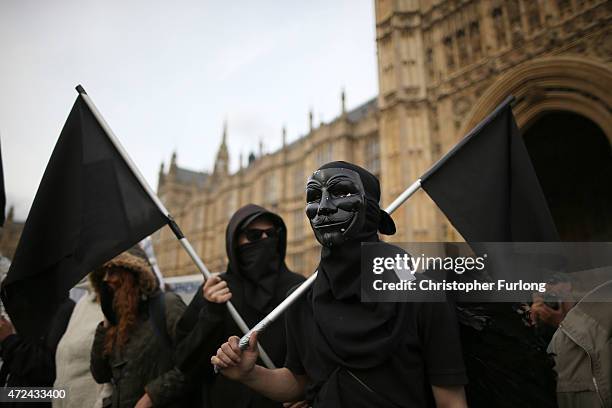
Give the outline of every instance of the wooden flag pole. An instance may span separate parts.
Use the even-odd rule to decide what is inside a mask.
[[[87,105],[107,136],[145,191],[158,208],[166,217],[168,221],[168,225],[173,232],[183,248],[188,254],[199,270],[203,275],[205,279],[209,279],[212,275],[172,217],[164,205],[151,188],[114,133],[82,86],[78,85],[76,89]],[[228,301],[226,306],[231,316],[243,333],[249,333],[249,328],[232,303]],[[274,363],[260,345],[259,350],[261,359],[268,368],[275,368]]]

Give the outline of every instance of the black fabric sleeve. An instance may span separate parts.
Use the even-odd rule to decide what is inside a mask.
[[[222,323],[227,316],[226,312],[227,308],[225,304],[220,304],[209,302],[203,297],[202,292],[203,285],[201,285],[177,323],[175,328],[176,334],[176,343],[181,343],[187,338],[199,323],[202,318],[206,318],[215,323]]]
[[[294,375],[305,375],[305,370],[299,353],[300,345],[297,341],[304,338],[300,332],[299,322],[296,322],[296,318],[295,307],[289,309],[285,315],[285,324],[287,348],[285,362],[284,366],[290,370]]]
[[[8,371],[12,378],[18,378],[25,384],[10,384],[13,385],[46,386],[52,385],[55,378],[54,352],[46,347],[43,341],[32,341],[19,336],[19,334],[14,334],[7,337],[2,343],[2,357],[3,361],[8,367]]]
[[[54,317],[48,334],[42,339],[35,340],[23,337],[18,334],[9,335],[1,344],[1,355],[4,362],[8,367],[11,378],[16,378],[25,385],[36,386],[51,386],[55,379],[55,353],[57,345],[65,330],[71,315],[75,303],[68,298],[59,308]]]
[[[214,379],[213,367],[210,362],[211,356],[215,354],[220,345],[227,340],[226,336],[225,323],[230,317],[225,304],[218,304],[209,302],[203,299],[200,290],[195,296],[201,298],[192,300],[187,310],[191,314],[194,324],[190,330],[180,322],[177,328],[177,338],[179,342],[176,348],[175,357],[177,366],[182,372],[191,377],[197,376],[209,382]],[[191,304],[195,302],[200,306],[199,310]]]
[[[420,341],[422,346],[427,374],[431,385],[446,386],[464,385],[468,382],[463,359],[458,326],[453,305],[446,302],[430,302],[420,304],[418,320]]]
[[[53,351],[54,356],[58,345],[66,330],[75,307],[75,302],[69,298],[61,304],[53,318],[53,322],[50,328],[48,335],[46,336],[45,343],[48,349]]]
[[[176,328],[177,344],[184,340],[195,326],[198,320],[200,312],[203,306],[204,299],[200,294],[202,293],[203,283],[195,292],[194,296],[181,317],[178,322]]]

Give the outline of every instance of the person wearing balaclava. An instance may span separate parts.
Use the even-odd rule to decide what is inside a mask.
[[[451,306],[446,303],[400,303],[374,302],[364,303],[360,301],[361,283],[360,274],[361,242],[379,242],[378,232],[389,235],[395,233],[395,226],[390,216],[379,207],[380,188],[378,179],[363,168],[346,162],[332,162],[322,166],[308,179],[306,214],[317,239],[322,246],[317,278],[311,288],[289,308],[285,316],[287,331],[287,357],[283,368],[271,370],[256,364],[258,334],[251,336],[249,348],[242,352],[238,346],[238,337],[231,337],[211,359],[211,363],[218,366],[224,376],[236,380],[273,399],[281,401],[305,400],[316,408],[339,407],[466,407],[463,385],[468,383],[462,359],[457,323]]]
[[[193,391],[191,406],[204,406],[208,408],[231,407],[248,407],[253,408],[282,407],[281,403],[273,401],[258,394],[243,385],[214,374],[213,368],[209,362],[210,355],[216,352],[218,346],[231,335],[243,335],[228,311],[225,303],[230,299],[248,326],[252,327],[282,301],[290,290],[303,282],[304,278],[288,269],[285,263],[287,232],[283,220],[277,215],[257,205],[249,204],[237,210],[231,218],[226,230],[226,246],[228,265],[226,273],[208,279],[197,292],[179,324],[180,335],[183,339],[176,353],[178,367],[191,378]],[[282,366],[285,359],[286,342],[284,322],[274,323],[260,340],[263,347],[276,366]]]

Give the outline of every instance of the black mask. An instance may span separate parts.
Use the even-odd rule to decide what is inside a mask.
[[[279,270],[280,258],[278,251],[278,238],[274,237],[269,237],[242,245],[237,248],[239,266],[243,275],[254,282],[258,282],[262,279],[271,274],[277,274]]]
[[[352,170],[344,168],[324,168],[316,171],[307,182],[307,197],[306,214],[309,219],[316,238],[322,246],[329,247],[339,245],[348,240],[355,238],[364,228],[366,215],[365,206],[366,206],[365,191],[359,174]]]
[[[240,270],[240,274],[245,278],[244,286],[245,296],[247,303],[257,310],[262,311],[267,309],[273,299],[280,271],[281,264],[281,260],[278,248],[278,238],[274,237],[270,237],[242,245],[237,248],[238,262]]]
[[[114,326],[118,323],[117,315],[115,312],[113,304],[114,302],[114,291],[107,282],[102,282],[100,286],[99,292],[101,308],[104,315],[110,324]]]

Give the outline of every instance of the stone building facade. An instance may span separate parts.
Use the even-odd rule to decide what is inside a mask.
[[[214,168],[210,174],[179,168],[174,154],[168,169],[160,168],[158,192],[210,270],[222,270],[225,266],[225,227],[232,212],[248,202],[259,203],[282,215],[288,227],[288,266],[306,275],[315,269],[319,251],[304,214],[304,187],[307,176],[322,163],[332,160],[347,160],[362,165],[381,177],[383,205],[387,205],[511,93],[517,98],[513,110],[563,240],[612,240],[612,2],[597,0],[375,0],[379,84],[379,97],[347,113],[342,96],[340,115],[333,121],[316,126],[311,122],[310,133],[292,143],[284,143],[279,151],[260,155],[231,175],[228,170],[228,137],[225,129]],[[462,239],[424,192],[419,192],[392,215],[399,229],[395,241],[458,240]],[[168,276],[197,272],[167,227],[154,237],[160,269]]]
[[[611,37],[612,3],[608,1],[544,0],[419,1],[415,0],[378,0],[376,4],[376,24],[379,72],[379,95],[382,177],[384,187],[384,202],[389,202],[510,94],[515,96],[514,114],[525,138],[540,180],[563,239],[612,239],[605,231],[592,231],[593,225],[580,234],[581,210],[588,212],[601,205],[610,204],[610,187],[592,186],[586,192],[576,179],[569,185],[562,185],[558,160],[574,160],[579,169],[569,174],[570,179],[601,148],[605,153],[598,168],[610,177],[610,143],[612,136],[610,113],[612,106],[612,44]],[[442,215],[422,192],[398,210],[394,217],[401,227],[396,239],[410,241],[452,240],[459,238]],[[571,115],[579,116],[591,125],[589,131],[571,141],[563,134],[572,130],[561,127],[556,137],[552,115],[583,131]],[[571,144],[584,145],[594,145],[580,157],[558,154],[556,159],[551,149],[571,150]],[[572,195],[581,191],[587,196],[590,190],[600,191],[597,200],[572,204]],[[594,218],[611,230],[612,222],[603,210],[595,210]],[[541,121],[552,122],[553,126],[540,126]]]
[[[222,270],[226,265],[225,248],[225,229],[229,219],[235,210],[250,202],[259,204],[281,215],[285,221],[288,231],[287,264],[301,273],[309,273],[308,265],[314,265],[319,255],[319,247],[312,234],[304,212],[305,181],[309,174],[320,165],[332,160],[346,160],[363,164],[376,174],[380,174],[378,120],[377,101],[372,100],[351,111],[346,111],[342,94],[340,115],[334,121],[316,126],[310,113],[310,132],[305,136],[291,143],[286,143],[286,133],[282,133],[283,147],[278,151],[249,158],[249,164],[230,175],[228,167],[227,131],[225,127],[212,173],[196,172],[181,168],[176,164],[176,155],[172,156],[169,169],[160,168],[158,194],[207,266],[213,271]],[[164,228],[154,238],[156,253],[161,270],[168,276],[195,273],[193,264],[168,228]]]

